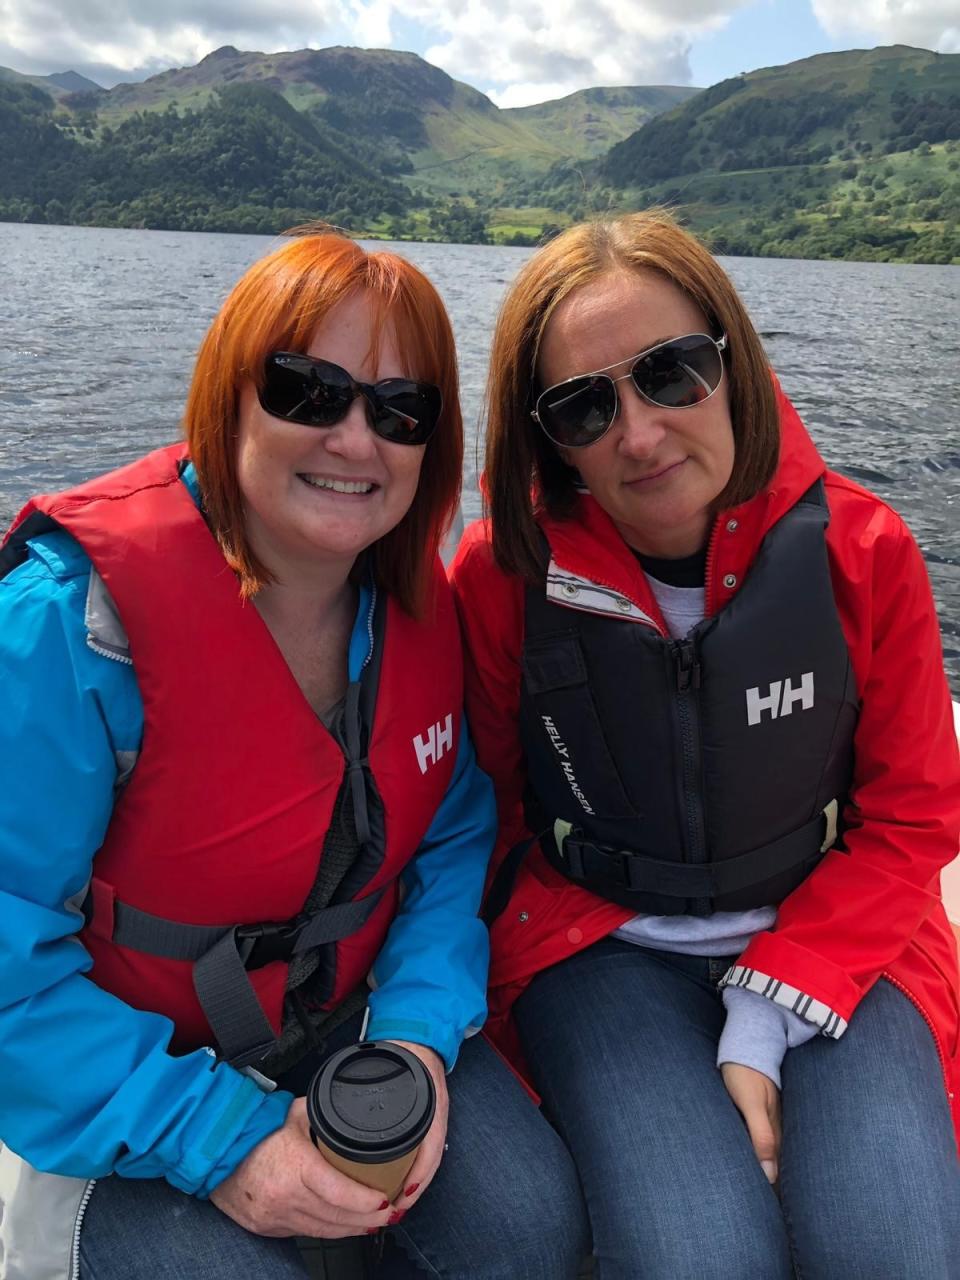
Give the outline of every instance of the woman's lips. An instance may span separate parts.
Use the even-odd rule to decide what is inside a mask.
[[[630,485],[643,485],[651,483],[672,473],[684,463],[687,459],[681,459],[676,462],[672,463],[653,472],[625,482]]]

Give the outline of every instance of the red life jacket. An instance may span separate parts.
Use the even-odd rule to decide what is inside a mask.
[[[124,946],[113,939],[113,911],[117,903],[183,924],[221,926],[296,918],[314,882],[328,826],[345,771],[345,754],[309,706],[257,610],[239,596],[238,583],[180,477],[186,447],[160,449],[132,464],[58,495],[35,497],[19,515],[10,536],[29,537],[43,514],[79,541],[109,590],[126,630],[144,709],[143,746],[130,781],[120,796],[94,866],[92,920],[80,935],[94,959],[93,980],[134,1007],[167,1015],[175,1024],[173,1047],[183,1052],[212,1042],[212,1031],[193,987],[191,962]],[[361,929],[330,945],[333,964],[326,1007],[333,1007],[364,980],[397,909],[398,875],[417,849],[449,785],[456,757],[462,692],[460,642],[450,593],[438,560],[431,617],[421,624],[387,601],[377,694],[364,728],[363,785],[372,805],[371,833],[351,877],[349,897],[359,900],[383,891]],[[275,1035],[279,1032],[289,961],[275,960],[248,975]]]

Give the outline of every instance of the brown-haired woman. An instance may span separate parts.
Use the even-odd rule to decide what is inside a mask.
[[[572,227],[528,260],[502,307],[491,358],[486,480],[491,520],[468,529],[451,572],[467,646],[467,708],[481,764],[495,780],[502,828],[486,910],[491,923],[491,1029],[526,1069],[579,1167],[600,1278],[741,1277],[951,1276],[960,1255],[960,1170],[951,1119],[960,1120],[957,955],[939,896],[939,870],[956,855],[960,822],[960,771],[934,607],[921,556],[900,518],[874,496],[827,469],[772,375],[744,307],[717,261],[665,214],[650,212]]]
[[[186,409],[186,440],[64,493],[30,502],[5,543],[0,588],[0,753],[5,783],[0,808],[0,991],[0,1192],[5,1277],[62,1276],[92,1280],[305,1276],[293,1236],[332,1238],[393,1229],[392,1275],[556,1277],[575,1273],[586,1230],[570,1157],[507,1069],[479,1036],[466,1044],[448,1095],[445,1074],[483,1019],[488,940],[476,912],[494,828],[494,800],[461,723],[460,651],[454,609],[436,552],[460,491],[462,439],[453,338],[440,297],[419,270],[392,253],[369,253],[342,236],[307,231],[254,265],[228,297],[202,345]],[[362,1037],[399,1042],[426,1064],[437,1092],[437,1114],[394,1203],[331,1166],[310,1142],[302,1093],[320,1057]]]

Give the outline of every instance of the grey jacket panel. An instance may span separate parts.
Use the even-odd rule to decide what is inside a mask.
[[[74,1245],[81,1208],[85,1206],[90,1180],[40,1173],[5,1146],[0,1145],[0,1280],[78,1280],[74,1267]]]
[[[100,651],[124,661],[130,661],[128,637],[114,602],[97,570],[91,565],[89,584],[85,609],[85,623],[88,634],[88,644]]]

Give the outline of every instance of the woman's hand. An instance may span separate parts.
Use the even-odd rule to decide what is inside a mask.
[[[436,1093],[436,1111],[434,1119],[420,1147],[414,1162],[405,1179],[405,1188],[399,1194],[394,1203],[394,1212],[401,1215],[418,1200],[432,1180],[443,1156],[447,1128],[449,1103],[443,1061],[434,1050],[419,1044],[396,1040],[392,1042],[411,1052],[422,1061],[430,1073]],[[390,1222],[400,1220],[391,1214]]]
[[[780,1092],[770,1078],[756,1069],[728,1061],[720,1067],[726,1089],[745,1122],[756,1155],[769,1182],[774,1185],[778,1179],[781,1136]]]
[[[260,1142],[230,1175],[211,1192],[211,1202],[249,1232],[268,1237],[300,1236],[331,1239],[360,1235],[387,1225],[390,1207],[382,1193],[360,1184],[330,1165],[311,1142],[304,1098],[294,1100],[283,1126]]]

